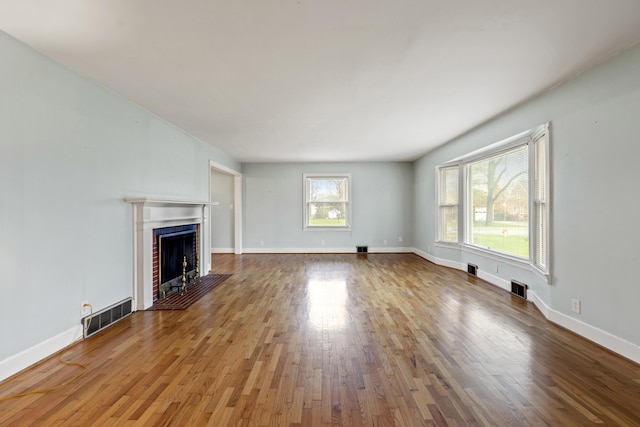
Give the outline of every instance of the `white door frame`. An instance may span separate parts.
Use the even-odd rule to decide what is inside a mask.
[[[215,202],[212,198],[212,182],[211,171],[214,170],[221,173],[233,176],[234,188],[234,254],[242,254],[242,174],[234,170],[211,160],[209,162],[209,202]],[[210,207],[210,221],[213,221],[213,207]],[[212,251],[210,247],[208,251]]]

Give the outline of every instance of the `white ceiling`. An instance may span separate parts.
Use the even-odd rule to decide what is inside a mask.
[[[640,40],[640,0],[180,0],[0,0],[0,29],[78,71],[243,162],[290,161],[352,161],[411,160],[532,97],[602,61]]]

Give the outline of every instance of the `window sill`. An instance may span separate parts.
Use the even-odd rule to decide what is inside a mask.
[[[442,242],[436,242],[434,246],[449,249],[457,249],[465,252],[483,256],[489,259],[532,272],[538,276],[548,284],[551,284],[552,277],[550,273],[541,270],[533,265],[527,260],[509,256],[496,252],[465,244]]]
[[[321,227],[303,227],[303,231],[339,231],[348,232],[352,231],[351,227],[325,227],[319,226]]]

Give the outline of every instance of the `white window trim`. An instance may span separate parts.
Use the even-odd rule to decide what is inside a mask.
[[[552,226],[551,221],[551,190],[552,186],[550,166],[550,139],[549,122],[534,129],[531,138],[531,153],[535,159],[531,159],[535,173],[537,173],[535,161],[537,157],[535,151],[535,147],[536,141],[544,135],[544,139],[545,193],[543,197],[545,209],[544,221],[546,225],[544,230],[546,243],[546,267],[537,265],[535,261],[535,246],[531,247],[530,253],[533,261],[532,264],[534,271],[546,278],[548,283],[550,283],[551,277],[551,246],[550,242],[551,236],[550,230]],[[536,199],[535,179],[531,179],[530,183],[533,196],[530,200],[529,212],[535,212],[536,203],[540,200]],[[538,227],[536,215],[530,232],[535,233],[536,228]]]
[[[351,195],[352,189],[352,178],[350,173],[303,173],[303,231],[351,231],[352,227],[352,199]],[[310,226],[309,223],[308,206],[309,200],[308,187],[307,183],[309,178],[332,178],[347,179],[346,212],[347,212],[346,225],[337,227],[335,226]]]
[[[459,169],[461,166],[457,163],[453,163],[451,164],[436,166],[436,193],[437,201],[436,206],[437,230],[436,228],[437,233],[436,242],[446,245],[457,245],[458,242],[447,240],[442,240],[442,236],[445,234],[441,228],[440,214],[443,207],[451,207],[455,206],[457,208],[458,216],[458,238],[460,238],[459,233],[461,229],[460,222],[461,217],[460,206],[460,196],[462,193],[462,184],[460,181],[461,174]],[[442,187],[442,170],[445,169],[452,168],[454,167],[458,168],[458,203],[453,204],[441,203],[441,196],[440,191]]]
[[[452,248],[458,248],[463,251],[475,253],[532,271],[544,279],[547,283],[551,283],[551,246],[550,242],[551,234],[551,181],[549,156],[550,137],[549,122],[534,128],[442,164],[436,166],[436,239],[435,243],[437,247]],[[527,144],[529,152],[529,169],[530,173],[529,182],[529,255],[528,259],[512,256],[466,243],[468,230],[467,220],[469,216],[469,208],[467,184],[467,167],[470,163],[478,161],[512,149]],[[457,166],[459,170],[458,235],[458,242],[445,241],[441,240],[442,235],[440,212],[440,189],[441,169]],[[544,198],[545,209],[546,267],[537,265],[535,261],[537,216],[530,214],[535,212],[536,201],[535,182],[536,159],[535,152],[535,141],[545,135],[544,145],[545,178],[546,182]]]

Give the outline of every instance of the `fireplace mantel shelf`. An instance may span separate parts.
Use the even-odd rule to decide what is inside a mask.
[[[166,206],[177,205],[190,206],[219,205],[221,202],[197,201],[182,200],[172,199],[165,199],[143,198],[125,198],[124,200],[129,203],[138,204],[143,204],[151,206],[153,205],[158,206]]]

